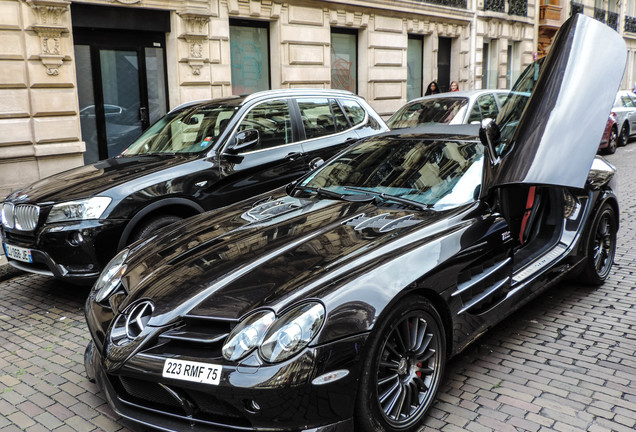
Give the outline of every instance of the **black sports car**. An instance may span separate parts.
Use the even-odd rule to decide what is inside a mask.
[[[612,187],[615,169],[594,156],[625,65],[625,45],[616,31],[579,14],[565,23],[544,63],[530,66],[520,78],[496,121],[480,128],[470,126],[399,131],[364,139],[304,177],[282,189],[209,213],[193,217],[119,253],[103,272],[87,300],[86,315],[92,338],[85,355],[87,374],[96,379],[114,409],[125,418],[165,430],[258,431],[412,431],[417,429],[434,399],[448,358],[463,350],[476,337],[557,281],[579,273],[588,283],[601,284],[609,274],[614,258],[619,209]]]

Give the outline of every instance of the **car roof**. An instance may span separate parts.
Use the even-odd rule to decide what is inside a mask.
[[[424,100],[441,98],[458,97],[474,98],[482,95],[488,93],[502,94],[506,94],[511,91],[508,89],[479,89],[477,90],[466,90],[454,92],[449,92],[439,93],[418,98],[412,99],[407,103],[418,102]]]
[[[239,106],[245,103],[261,99],[268,99],[274,97],[295,97],[312,96],[335,97],[350,97],[359,99],[363,98],[349,91],[329,89],[281,89],[260,91],[247,95],[235,95],[221,98],[197,100],[184,103],[169,111],[172,112],[193,106],[218,103]]]

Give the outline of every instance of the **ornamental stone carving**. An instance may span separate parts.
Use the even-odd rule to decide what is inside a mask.
[[[55,76],[59,74],[59,68],[63,63],[64,55],[61,51],[60,42],[63,34],[69,31],[65,21],[65,15],[69,10],[70,1],[60,0],[28,0],[27,2],[33,9],[37,18],[37,23],[29,28],[40,36],[40,60],[46,69],[46,73],[51,76]]]
[[[184,31],[181,36],[185,40],[189,47],[188,52],[187,62],[191,68],[193,75],[200,75],[202,67],[209,62],[208,54],[206,54],[205,45],[209,38],[208,24],[211,16],[202,14],[189,12],[178,13],[183,21]]]

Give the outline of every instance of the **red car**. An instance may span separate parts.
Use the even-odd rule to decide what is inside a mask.
[[[618,131],[617,127],[616,116],[614,112],[611,112],[608,119],[601,141],[598,152],[600,153],[602,152],[608,154],[614,154],[616,150],[618,143]]]

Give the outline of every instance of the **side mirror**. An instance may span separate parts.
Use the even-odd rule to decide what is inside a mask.
[[[501,137],[500,130],[498,126],[494,120],[489,118],[483,120],[479,133],[480,140],[482,144],[486,147],[489,154],[490,160],[493,165],[498,161],[499,157],[497,152],[497,148],[501,141]]]
[[[256,129],[248,129],[238,132],[235,136],[234,143],[229,150],[230,153],[235,154],[241,151],[257,145],[259,141],[259,131]]]

